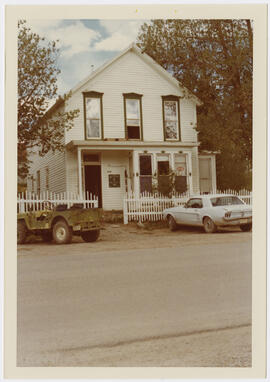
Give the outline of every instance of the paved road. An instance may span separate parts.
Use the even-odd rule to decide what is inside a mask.
[[[55,245],[43,245],[39,255],[39,245],[32,245],[29,255],[18,256],[18,366],[250,366],[251,316],[251,234],[240,233],[236,242],[225,241],[224,235],[220,235],[220,243],[217,235],[206,235],[209,239],[198,245],[192,243],[165,248],[100,251],[89,250],[91,244],[74,244],[61,247],[61,253],[57,254]]]

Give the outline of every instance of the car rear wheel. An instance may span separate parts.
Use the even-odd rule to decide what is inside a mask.
[[[27,229],[26,225],[24,221],[18,221],[17,226],[17,244],[24,244],[26,240],[27,234]]]
[[[205,217],[203,221],[204,229],[206,233],[215,233],[217,231],[217,227],[210,217]]]
[[[99,230],[96,230],[92,231],[86,231],[81,233],[81,236],[85,242],[92,242],[96,241],[99,238],[100,232]]]
[[[67,244],[71,242],[72,238],[72,232],[70,228],[67,223],[63,220],[56,222],[53,227],[53,238],[56,244]]]
[[[250,223],[248,224],[246,224],[240,225],[240,229],[244,232],[246,232],[251,231],[252,227],[252,224]]]
[[[172,215],[169,215],[168,220],[168,224],[169,228],[171,231],[175,231],[177,228],[177,224],[175,220]]]

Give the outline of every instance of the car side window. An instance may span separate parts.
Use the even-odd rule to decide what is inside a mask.
[[[202,199],[198,198],[193,198],[195,199],[190,199],[187,203],[186,207],[189,208],[201,208],[203,207],[202,203]]]

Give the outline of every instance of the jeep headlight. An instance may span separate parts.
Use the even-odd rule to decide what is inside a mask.
[[[231,212],[226,212],[225,214],[225,218],[230,218],[231,214]]]

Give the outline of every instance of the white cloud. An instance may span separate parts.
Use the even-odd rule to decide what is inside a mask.
[[[50,40],[59,40],[58,47],[62,48],[61,55],[63,56],[70,57],[76,54],[91,50],[90,49],[90,46],[94,41],[100,37],[99,32],[88,28],[80,21],[76,21],[72,24],[62,26],[60,25],[61,21],[59,20],[31,20],[28,24],[33,31]]]
[[[31,20],[27,20],[27,25],[31,28],[33,32],[40,34],[46,33],[46,32],[52,28],[56,28],[60,25],[61,21],[62,20],[57,19],[53,20],[55,19],[29,19]]]
[[[124,20],[101,20],[100,23],[111,35],[103,40],[96,43],[93,49],[99,51],[117,51],[122,50],[130,44],[136,40],[140,27],[144,22],[144,20],[134,20],[130,21]]]

